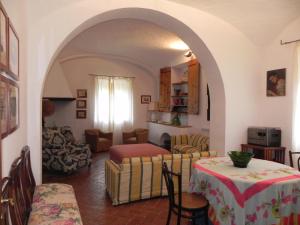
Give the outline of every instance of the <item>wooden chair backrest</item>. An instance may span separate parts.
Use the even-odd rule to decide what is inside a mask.
[[[9,204],[11,203],[9,200],[8,191],[10,179],[7,177],[6,177],[1,180],[1,192],[0,201],[1,199],[0,208],[0,224],[3,225],[10,225],[9,220]]]
[[[21,152],[22,167],[23,165],[22,171],[24,179],[22,180],[25,194],[26,208],[31,210],[31,205],[36,184],[31,167],[30,150],[28,146],[24,146]]]
[[[294,167],[293,159],[293,155],[298,156],[297,160],[298,168],[299,172],[300,170],[300,152],[295,152],[289,151],[290,166],[293,167]]]
[[[28,208],[28,204],[27,204],[24,184],[26,183],[24,181],[25,179],[23,170],[24,166],[24,162],[21,157],[18,157],[13,163],[11,167],[10,173],[11,185],[9,189],[9,198],[13,198],[14,204],[10,206],[10,212],[11,220],[13,225],[25,225],[27,224],[30,208]]]

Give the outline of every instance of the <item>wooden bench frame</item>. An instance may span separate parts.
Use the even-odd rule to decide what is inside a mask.
[[[65,213],[64,215],[59,217],[58,219],[68,219],[77,214],[77,224],[82,225],[80,214],[73,188],[69,185],[63,184],[45,184],[37,186],[31,168],[29,147],[25,146],[21,152],[21,156],[14,160],[10,170],[9,177],[6,177],[1,180],[1,197],[0,195],[1,202],[0,206],[1,214],[0,212],[1,218],[0,219],[1,225],[9,225],[46,224],[57,223],[49,217],[43,214],[43,222],[34,220],[34,216],[40,216],[41,208],[51,205],[56,204],[60,206],[64,204],[73,204],[73,209],[72,213],[68,214],[67,209],[61,208]],[[33,202],[34,196],[43,194],[39,189],[49,188],[51,191],[54,186],[58,188],[57,191],[53,192],[50,198],[51,202],[44,199],[42,203],[37,202]],[[67,200],[62,201],[62,200],[58,198],[53,201],[53,197],[59,194],[61,190],[64,194],[67,188],[69,194]]]
[[[2,179],[1,184],[1,225],[9,225],[8,213],[10,218],[13,225],[23,225],[27,224],[30,213],[33,196],[36,185],[31,168],[29,147],[25,146],[21,152],[21,156],[14,160],[11,167],[10,171],[9,176]]]

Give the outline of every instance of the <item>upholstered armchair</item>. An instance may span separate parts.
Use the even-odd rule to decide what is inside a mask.
[[[91,154],[90,149],[88,145],[75,142],[75,140],[71,130],[67,125],[63,127],[44,127],[42,135],[42,162],[43,168],[52,171],[57,171],[67,173],[71,173],[81,168],[91,165]]]
[[[113,138],[113,133],[111,132],[106,133],[101,131],[98,129],[87,129],[89,130],[85,130],[85,133],[86,143],[89,144],[92,151],[93,152],[95,152],[108,151],[111,146],[112,146]]]
[[[127,132],[123,132],[123,144],[130,144],[147,143],[148,141],[148,129],[144,129],[140,128],[138,129],[133,130],[135,131]]]

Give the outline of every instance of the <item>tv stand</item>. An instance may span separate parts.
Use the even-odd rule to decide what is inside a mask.
[[[242,152],[253,152],[254,154],[254,158],[257,158],[272,161],[284,164],[285,162],[285,147],[269,147],[256,145],[248,144],[241,144],[241,148]]]

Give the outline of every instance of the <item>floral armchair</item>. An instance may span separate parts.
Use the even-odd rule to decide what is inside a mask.
[[[47,127],[43,128],[42,141],[42,150],[43,168],[52,171],[57,171],[67,173],[71,173],[81,168],[91,165],[91,152],[89,146],[86,144],[76,143],[70,127],[65,126],[63,127]]]

